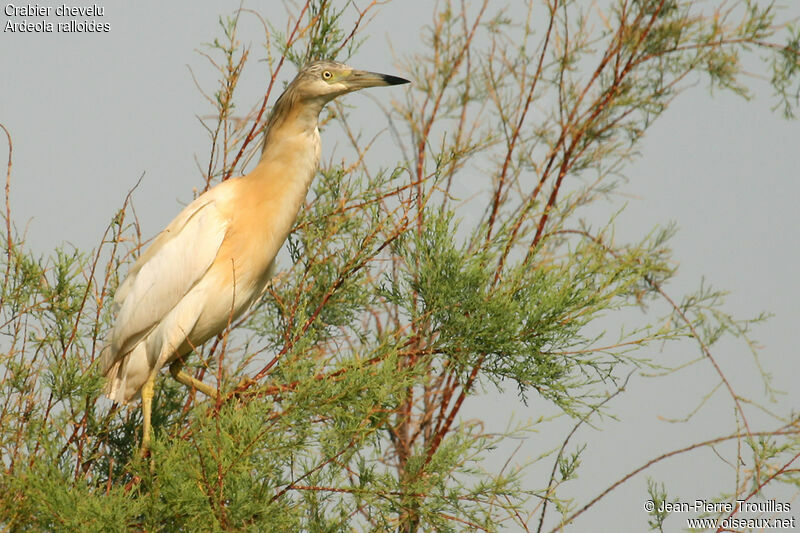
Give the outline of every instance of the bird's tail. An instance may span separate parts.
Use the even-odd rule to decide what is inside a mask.
[[[129,400],[125,397],[126,381],[126,376],[125,367],[127,362],[127,358],[116,358],[110,344],[108,344],[101,350],[100,359],[100,367],[106,379],[104,394],[113,401],[124,404]]]

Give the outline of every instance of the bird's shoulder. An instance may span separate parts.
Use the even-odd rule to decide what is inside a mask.
[[[199,196],[184,208],[164,229],[156,238],[150,248],[154,248],[159,239],[168,239],[185,228],[190,220],[200,214],[206,214],[212,210],[215,216],[226,218],[230,211],[230,207],[238,189],[239,179],[230,179],[210,189]]]
[[[203,254],[211,257],[201,261],[211,260],[223,238],[231,217],[232,198],[235,194],[238,180],[227,180],[202,194],[185,207],[153,240],[129,270],[127,277],[118,289],[115,298],[115,304],[120,305],[129,294],[142,270],[149,264],[158,263],[159,256],[174,255],[169,253],[179,241],[188,240],[178,248],[192,247],[196,257]],[[204,248],[206,253],[202,254]]]

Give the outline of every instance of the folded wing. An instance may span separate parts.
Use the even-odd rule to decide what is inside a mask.
[[[129,271],[128,277],[119,287],[115,297],[114,305],[116,316],[115,326],[109,333],[106,346],[103,351],[101,363],[103,371],[108,375],[113,366],[119,369],[118,362],[127,356],[170,311],[175,308],[208,271],[215,259],[225,236],[229,221],[217,207],[219,187],[198,198],[183,210],[155,240]],[[203,310],[198,306],[196,312],[198,316]]]

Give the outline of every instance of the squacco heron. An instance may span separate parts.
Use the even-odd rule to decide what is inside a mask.
[[[115,324],[108,334],[101,358],[101,365],[107,379],[107,396],[123,404],[141,395],[143,415],[142,455],[149,451],[152,401],[156,376],[166,364],[175,380],[213,397],[218,394],[217,389],[182,372],[183,359],[191,350],[224,331],[232,319],[236,319],[258,299],[271,279],[274,259],[292,228],[318,166],[320,155],[319,114],[326,103],[341,95],[364,88],[409,83],[403,78],[357,70],[334,61],[314,61],[302,68],[276,102],[268,119],[260,161],[250,174],[228,180],[207,191],[192,202],[159,234],[131,268],[114,299]]]

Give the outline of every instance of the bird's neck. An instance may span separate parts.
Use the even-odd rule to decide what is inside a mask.
[[[268,119],[264,139],[260,161],[275,156],[275,148],[280,147],[283,139],[289,139],[298,135],[309,135],[317,132],[318,120],[319,115],[327,100],[323,98],[301,100],[294,91],[286,91],[275,103]]]
[[[318,128],[318,117],[325,101],[301,102],[289,102],[290,107],[279,100],[268,123],[260,160],[253,174],[271,177],[275,179],[289,180],[303,185],[306,191],[318,166],[320,155],[320,140]]]

